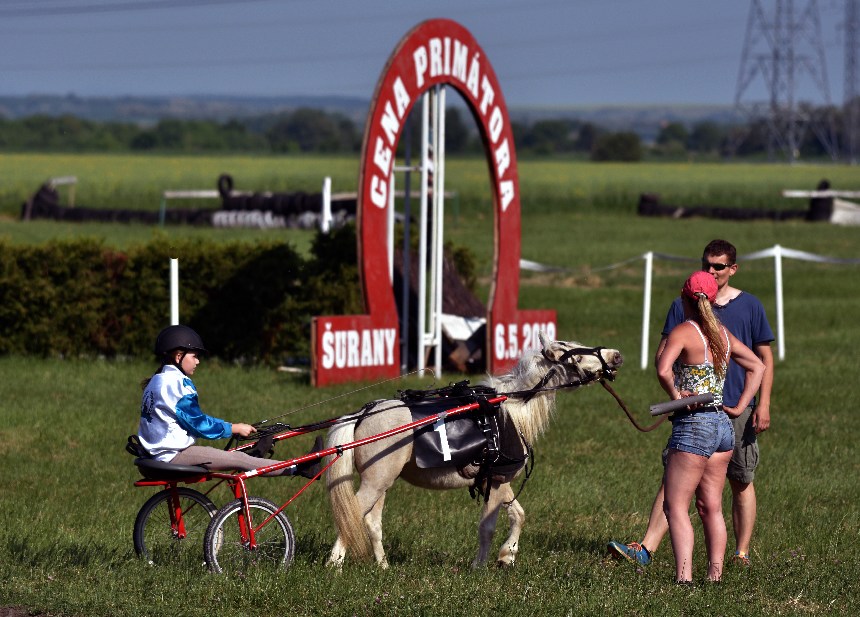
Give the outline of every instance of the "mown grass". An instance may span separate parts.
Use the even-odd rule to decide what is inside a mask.
[[[853,376],[860,336],[857,312],[860,290],[857,267],[785,260],[786,358],[776,366],[772,429],[762,436],[762,462],[757,478],[759,513],[751,570],[727,569],[722,585],[675,589],[670,545],[665,540],[653,565],[643,570],[605,559],[605,542],[640,538],[661,472],[659,456],[669,428],[643,435],[635,431],[607,393],[597,386],[558,396],[559,410],[548,434],[536,446],[536,469],[520,498],[527,516],[518,563],[512,570],[469,570],[476,545],[478,506],[463,492],[431,493],[398,483],[386,500],[385,531],[390,570],[350,562],[339,575],[323,567],[334,536],[323,486],[315,486],[288,509],[299,543],[295,562],[286,572],[251,572],[242,578],[207,575],[201,566],[149,567],[135,559],[130,536],[135,514],[152,490],[132,487],[137,475],[122,445],[137,423],[141,379],[154,369],[147,358],[117,362],[0,357],[3,386],[0,401],[0,471],[5,479],[0,509],[0,606],[16,605],[62,615],[265,614],[326,615],[699,615],[853,615],[860,609],[860,487],[856,452],[858,381]],[[620,348],[628,361],[613,387],[645,423],[648,404],[663,399],[652,370],[639,370],[642,305],[642,261],[606,268],[651,250],[692,258],[691,262],[656,262],[651,325],[652,354],[667,306],[708,239],[726,236],[745,254],[776,244],[834,257],[857,257],[857,230],[824,224],[640,219],[629,210],[577,208],[568,213],[530,212],[523,219],[523,257],[571,269],[551,276],[523,273],[520,307],[557,309],[561,337]],[[257,420],[299,409],[287,419],[299,423],[335,416],[404,387],[430,386],[430,381],[411,379],[352,392],[354,385],[315,391],[302,376],[207,361],[195,377],[205,410],[231,420]],[[461,211],[458,221],[449,210],[448,238],[476,250],[484,294],[488,286],[493,217]],[[775,327],[773,263],[763,260],[743,263],[734,283],[761,297]],[[298,484],[293,479],[252,479],[252,492],[282,502]],[[696,577],[704,572],[705,558],[700,527],[696,519]],[[281,457],[306,450],[308,439],[278,446]],[[501,519],[495,545],[500,543],[506,524]],[[6,234],[26,226],[8,223]],[[102,230],[109,243],[112,225]],[[445,375],[439,384],[461,377]]]

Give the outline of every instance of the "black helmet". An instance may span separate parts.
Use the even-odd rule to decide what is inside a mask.
[[[176,349],[180,349],[186,351],[200,352],[204,353],[207,351],[200,336],[192,328],[182,325],[174,325],[164,328],[158,335],[155,344],[154,351],[156,356],[163,357],[166,353]]]

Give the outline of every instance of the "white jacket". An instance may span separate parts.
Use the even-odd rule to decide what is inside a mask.
[[[164,365],[161,371],[153,375],[143,394],[138,436],[141,443],[156,460],[169,462],[181,451],[194,444],[196,438],[217,439],[230,437],[232,433],[232,424],[223,420],[209,416],[203,413],[199,405],[197,391],[191,379],[176,367],[171,365]]]

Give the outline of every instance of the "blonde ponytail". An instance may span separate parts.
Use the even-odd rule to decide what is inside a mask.
[[[725,377],[727,362],[727,344],[725,338],[722,333],[722,328],[718,319],[714,313],[710,302],[704,294],[700,294],[698,302],[699,323],[708,342],[708,346],[716,374],[720,377]]]

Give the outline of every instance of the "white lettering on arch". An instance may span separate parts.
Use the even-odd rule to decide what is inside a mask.
[[[420,89],[423,87],[425,81],[424,77],[428,67],[427,49],[422,46],[416,49],[413,53],[413,60],[415,69],[416,83],[417,88]]]
[[[483,93],[479,107],[482,115],[486,116],[490,105],[494,102],[495,95],[494,89],[486,75],[481,78],[481,89]]]
[[[477,100],[479,93],[480,69],[480,54],[476,52],[472,58],[466,85],[473,98]]]
[[[391,101],[386,101],[384,108],[384,112],[380,121],[381,127],[385,133],[389,145],[394,145],[398,133],[400,128],[400,123],[398,118],[395,114]],[[377,154],[380,148],[377,147]],[[379,141],[376,145],[379,146]]]
[[[395,81],[393,87],[393,92],[396,104],[398,118],[402,119],[406,110],[411,102],[411,98],[403,83],[402,79],[399,76]]]
[[[468,47],[462,44],[459,40],[455,39],[452,65],[450,74],[461,82],[465,84],[467,79],[467,73]]]
[[[385,176],[389,175],[392,158],[392,152],[391,148],[387,147],[381,137],[377,137],[374,152],[373,162]]]
[[[388,204],[387,201],[387,191],[388,183],[380,179],[379,175],[372,175],[370,194],[373,205],[379,208],[386,208]]]
[[[499,187],[501,202],[501,208],[504,213],[514,198],[514,185],[511,180],[508,180],[500,182]]]
[[[502,178],[505,172],[509,168],[511,161],[510,152],[507,138],[502,141],[502,143],[496,148],[495,152],[496,172],[498,178]]]
[[[504,119],[498,106],[494,107],[489,120],[488,126],[491,142],[495,144],[497,142],[504,127]]]
[[[429,42],[430,70],[429,74],[431,78],[444,74],[443,72],[442,49],[442,41],[438,38],[432,38]]]

